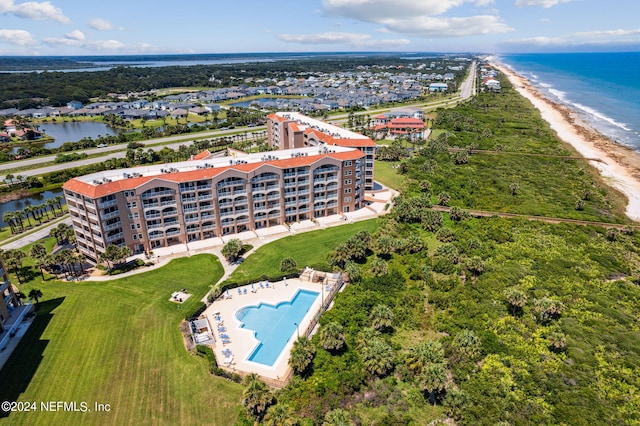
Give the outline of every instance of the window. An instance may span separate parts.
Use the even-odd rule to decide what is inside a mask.
[[[137,235],[135,234],[133,234],[133,240],[137,240]]]
[[[344,194],[347,194],[352,192],[352,188],[346,188],[344,192],[346,193]]]
[[[138,214],[137,212],[133,214],[133,218],[136,219],[140,218],[139,217],[139,212]]]
[[[353,166],[352,165],[352,161],[350,160],[346,161],[345,160],[344,166],[347,167]]]
[[[344,181],[344,185],[351,185],[352,183],[352,179],[347,179]]]
[[[137,223],[136,226],[137,229],[140,229],[141,228],[141,224],[139,223]]]
[[[353,197],[344,197],[344,202],[351,202],[352,198]]]
[[[352,174],[352,170],[345,170],[344,173],[345,176],[350,176]]]
[[[142,239],[142,234],[138,234],[138,239]]]
[[[131,224],[131,226],[130,224],[131,230],[135,230],[135,224]]]
[[[346,206],[343,208],[343,212],[349,212],[349,208],[350,207]]]

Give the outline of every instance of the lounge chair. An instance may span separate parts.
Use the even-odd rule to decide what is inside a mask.
[[[260,282],[260,288],[263,288],[264,290],[264,286],[262,282]]]
[[[244,294],[247,294],[247,290],[246,287],[243,291]]]
[[[266,288],[270,288],[270,285],[268,281],[266,283]]]
[[[221,332],[225,332],[227,331],[226,327],[218,327],[218,331]]]
[[[241,295],[242,294],[242,290],[240,289],[238,289],[238,294]]]

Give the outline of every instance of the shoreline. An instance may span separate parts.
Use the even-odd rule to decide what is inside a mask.
[[[609,185],[621,192],[627,199],[626,216],[635,221],[640,221],[640,153],[615,142],[595,129],[580,118],[577,112],[566,106],[550,100],[543,95],[525,78],[504,64],[491,60],[490,65],[505,75],[519,94],[529,100],[539,111],[543,119],[548,123],[559,139],[570,145],[582,156],[588,158],[599,158],[604,162],[589,161],[590,165],[596,169]]]

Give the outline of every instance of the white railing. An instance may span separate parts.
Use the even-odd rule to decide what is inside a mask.
[[[100,208],[107,208],[113,206],[117,204],[117,199],[114,199],[106,201],[100,202],[98,204],[99,209]]]
[[[102,220],[107,220],[111,218],[118,217],[119,217],[119,212],[117,211],[113,211],[115,212],[106,213],[102,213],[100,216]]]
[[[171,195],[175,194],[175,191],[171,190],[160,190],[162,191],[146,192],[141,195],[141,199],[154,198],[160,196],[167,195]]]

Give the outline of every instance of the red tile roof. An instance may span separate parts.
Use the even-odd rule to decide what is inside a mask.
[[[254,171],[265,165],[269,165],[283,169],[288,168],[310,165],[326,157],[330,157],[342,161],[360,159],[365,155],[359,149],[350,151],[283,159],[221,167],[194,170],[123,179],[98,185],[84,182],[75,178],[68,181],[63,185],[63,189],[82,194],[93,199],[126,190],[134,189],[154,179],[180,183],[190,181],[212,178],[228,170],[235,170],[246,173]]]
[[[208,158],[211,154],[209,150],[205,150],[195,155],[190,159],[192,160],[202,160]]]

